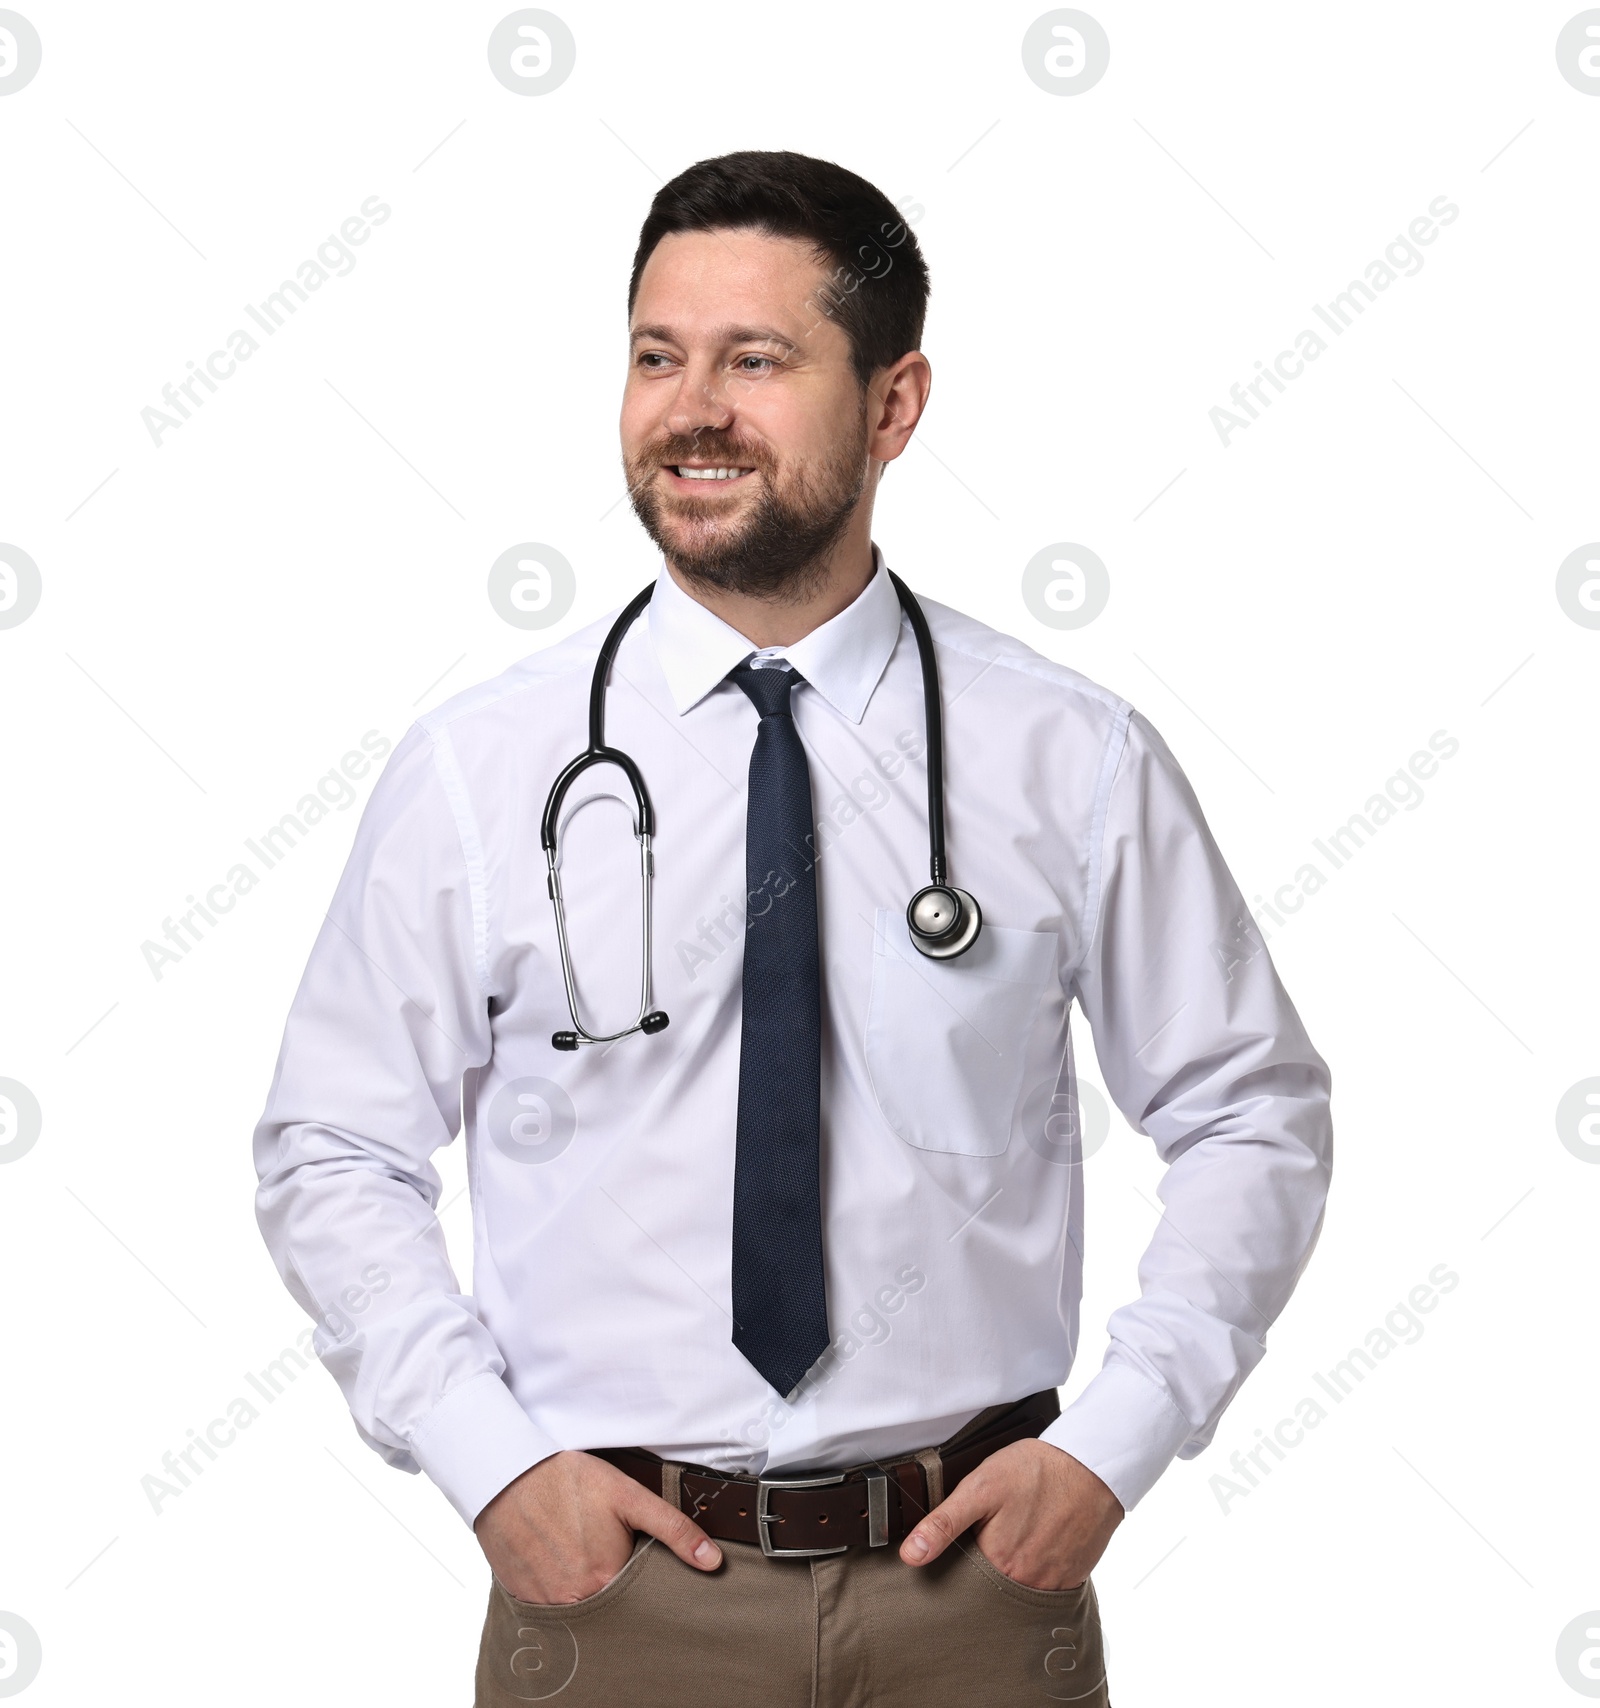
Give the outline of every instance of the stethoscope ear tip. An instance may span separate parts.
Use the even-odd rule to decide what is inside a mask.
[[[584,1042],[597,1043],[612,1042],[634,1030],[640,1030],[647,1034],[659,1033],[669,1025],[669,1016],[663,1011],[653,1011],[644,1015],[635,1025],[612,1037],[597,1038],[571,1030],[558,1031],[551,1036],[552,1047],[558,1051],[573,1052],[579,1050]]]

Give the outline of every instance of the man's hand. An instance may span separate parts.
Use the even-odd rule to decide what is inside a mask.
[[[987,1457],[902,1543],[900,1558],[910,1565],[923,1565],[938,1557],[964,1531],[977,1522],[976,1542],[985,1557],[1004,1575],[1024,1585],[1051,1591],[1080,1587],[1099,1560],[1125,1510],[1104,1482],[1063,1450],[1034,1438],[1016,1442]]]
[[[632,1553],[636,1529],[658,1538],[686,1563],[708,1572],[721,1565],[721,1550],[690,1519],[607,1462],[582,1452],[562,1451],[532,1467],[501,1491],[479,1514],[473,1527],[496,1578],[513,1597],[538,1604],[567,1604],[594,1594],[615,1577]]]

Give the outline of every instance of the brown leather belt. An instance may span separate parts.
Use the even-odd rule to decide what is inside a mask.
[[[841,1552],[852,1546],[884,1546],[902,1541],[922,1518],[989,1455],[1014,1441],[1038,1436],[1060,1412],[1056,1389],[1048,1389],[1017,1402],[983,1411],[942,1445],[880,1464],[872,1463],[839,1471],[760,1478],[677,1464],[640,1448],[602,1448],[590,1450],[690,1516],[713,1538],[757,1545],[770,1557],[800,1557]]]

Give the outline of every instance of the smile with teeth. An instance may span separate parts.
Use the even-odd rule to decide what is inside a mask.
[[[703,467],[692,467],[680,465],[671,465],[675,474],[682,479],[711,480],[726,480],[739,478],[753,471],[749,468],[729,466]]]

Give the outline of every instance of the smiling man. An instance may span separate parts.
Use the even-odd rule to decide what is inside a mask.
[[[428,1474],[475,1531],[493,1573],[477,1668],[477,1708],[525,1702],[815,1708],[1109,1702],[1093,1570],[1120,1521],[1173,1460],[1204,1449],[1316,1244],[1330,1172],[1329,1084],[1176,761],[1152,726],[1119,697],[950,608],[918,605],[871,537],[877,487],[916,431],[932,382],[921,344],[929,278],[916,241],[880,191],[840,166],[794,154],[743,153],[697,163],[656,195],[633,264],[621,446],[635,510],[663,559],[644,598],[420,718],[385,767],[294,1004],[256,1145],[261,1229],[368,1441],[389,1463]],[[1138,1297],[1112,1314],[1105,1364],[1061,1411],[1078,1338],[1085,1191],[1068,1016],[1078,1004],[1116,1104],[1167,1165]],[[474,1296],[460,1292],[439,1232],[433,1151],[465,1130],[473,1202]],[[619,825],[624,813],[644,839],[646,971],[640,1000],[640,853]],[[569,756],[603,740],[613,758],[568,777]],[[645,812],[619,778],[617,750],[636,766]],[[650,958],[650,935],[686,952]]]

